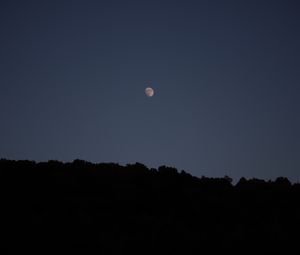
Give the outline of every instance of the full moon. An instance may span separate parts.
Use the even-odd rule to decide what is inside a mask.
[[[147,97],[152,97],[154,95],[154,91],[151,87],[147,87],[145,90],[145,93]]]

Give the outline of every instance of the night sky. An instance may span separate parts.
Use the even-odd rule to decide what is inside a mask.
[[[283,175],[294,181],[300,181],[300,49],[300,0],[250,0],[156,1],[62,1],[11,1],[1,0],[0,5],[0,157],[11,159],[27,159],[39,161],[55,160],[70,161],[78,158],[94,162],[114,162],[122,164],[140,162],[150,167],[169,165],[197,176],[222,177],[227,174],[236,180],[242,176],[268,179]],[[149,84],[156,91],[152,98],[146,96],[144,90]]]

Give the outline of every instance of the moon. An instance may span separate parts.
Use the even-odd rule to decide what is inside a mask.
[[[147,97],[152,97],[154,95],[154,91],[151,87],[147,87],[145,90],[145,93]]]

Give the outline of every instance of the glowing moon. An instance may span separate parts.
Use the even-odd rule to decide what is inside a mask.
[[[154,91],[151,87],[147,87],[145,90],[145,93],[147,97],[152,97],[154,95]]]

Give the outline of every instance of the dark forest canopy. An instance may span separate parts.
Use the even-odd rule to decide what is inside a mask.
[[[89,248],[103,254],[199,254],[203,251],[236,252],[243,254],[266,254],[277,251],[287,252],[297,247],[300,225],[300,184],[293,184],[286,178],[280,177],[273,181],[241,178],[234,186],[230,177],[216,178],[196,177],[172,167],[161,166],[157,169],[148,169],[145,165],[138,163],[123,166],[112,163],[103,163],[95,164],[81,160],[76,160],[71,163],[52,161],[37,163],[33,161],[16,161],[1,159],[0,164],[0,179],[3,214],[1,221],[6,238],[4,243],[13,243],[11,249],[18,248],[41,251],[52,249],[56,251],[62,247],[70,251],[82,249],[86,254]]]
[[[38,169],[44,171],[45,176],[49,170],[53,173],[65,172],[66,176],[70,174],[74,177],[84,171],[86,175],[109,176],[109,175],[114,176],[130,175],[138,177],[144,176],[153,177],[156,175],[161,177],[166,176],[181,178],[186,180],[187,178],[192,182],[198,183],[225,184],[225,183],[230,186],[236,186],[245,185],[250,187],[259,185],[284,187],[296,186],[300,185],[299,183],[292,184],[286,177],[278,177],[275,181],[258,179],[257,178],[247,179],[243,177],[238,181],[236,185],[231,184],[233,180],[228,176],[224,176],[223,178],[211,178],[203,176],[200,178],[193,176],[183,170],[179,171],[175,167],[161,166],[157,169],[153,168],[149,168],[143,164],[137,162],[134,164],[127,164],[125,167],[117,163],[93,163],[83,160],[77,159],[70,163],[65,163],[55,160],[50,160],[47,162],[37,162],[29,160],[14,160],[0,159],[0,170],[11,169],[17,171],[27,170],[34,171]]]

